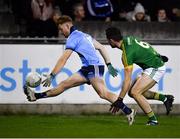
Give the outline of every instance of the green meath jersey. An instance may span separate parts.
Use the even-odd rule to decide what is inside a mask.
[[[145,42],[141,41],[136,38],[132,36],[126,36],[128,37],[124,37],[121,46],[122,52],[123,50],[122,57],[122,61],[125,68],[131,66],[133,66],[133,64],[137,64],[138,65],[143,69],[152,68],[156,68],[160,67],[164,65],[164,63],[157,52],[151,47],[151,45]]]

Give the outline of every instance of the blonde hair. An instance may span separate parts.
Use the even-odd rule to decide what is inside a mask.
[[[56,24],[57,22],[57,25],[61,24],[61,25],[68,22],[72,23],[72,18],[66,15],[63,15],[58,18]]]

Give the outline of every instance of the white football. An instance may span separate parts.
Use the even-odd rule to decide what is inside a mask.
[[[40,74],[36,72],[32,72],[28,73],[28,74],[26,78],[26,85],[28,85],[30,87],[34,88],[40,85],[41,83],[41,81],[42,79]]]

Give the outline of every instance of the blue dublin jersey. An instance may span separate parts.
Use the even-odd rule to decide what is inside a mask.
[[[104,65],[102,59],[100,55],[95,48],[93,44],[93,38],[89,35],[80,31],[76,30],[75,30],[72,32],[71,33],[67,39],[66,44],[66,49],[70,49],[76,52],[79,56],[82,62],[83,66],[96,65]]]

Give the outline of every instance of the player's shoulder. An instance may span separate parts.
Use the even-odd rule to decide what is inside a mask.
[[[87,37],[92,37],[90,35],[81,31],[75,30],[77,31],[74,31],[72,35],[71,34],[70,39],[80,40]]]
[[[136,41],[140,41],[141,40],[137,37],[133,36],[125,36],[124,38],[123,36],[123,41],[125,45],[133,45]]]
[[[78,41],[81,37],[82,36],[82,32],[81,32],[77,30],[76,30],[72,32],[68,37],[66,41],[66,43],[74,43]]]
[[[82,34],[82,32],[77,30],[73,31],[69,36],[68,39],[70,40],[71,39],[80,37]]]
[[[135,38],[134,36],[124,36],[123,39],[124,44],[127,45],[132,45],[133,42]]]

